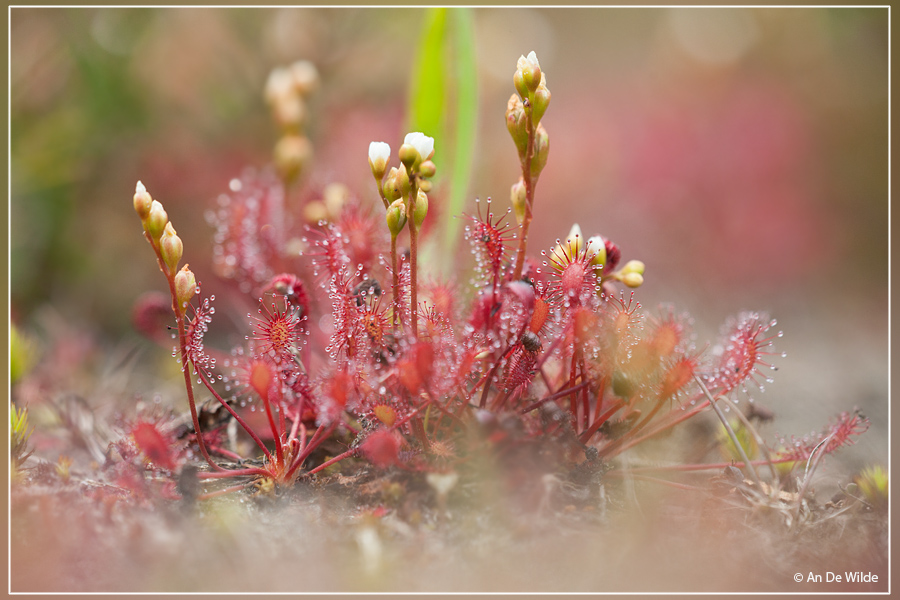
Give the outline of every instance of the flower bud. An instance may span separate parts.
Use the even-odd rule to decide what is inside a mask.
[[[398,149],[398,155],[401,162],[408,170],[411,169],[419,158],[419,153],[413,145],[405,143]]]
[[[590,263],[599,267],[605,266],[607,257],[606,254],[606,248],[605,241],[602,236],[597,235],[592,237],[586,242],[589,248],[589,252],[595,253],[593,258]]]
[[[194,274],[189,269],[187,264],[175,275],[174,281],[176,294],[176,303],[177,309],[180,315],[184,314],[194,295],[196,294],[197,286]]]
[[[291,73],[287,68],[281,67],[276,67],[270,72],[264,87],[264,96],[267,102],[273,105],[281,99],[291,95],[292,94],[293,80]]]
[[[312,156],[312,146],[308,138],[295,134],[289,134],[282,137],[275,146],[273,159],[279,174],[285,183],[292,183],[299,175]]]
[[[521,56],[517,64],[518,68],[517,72],[521,72],[523,81],[528,90],[533,93],[537,90],[542,80],[542,72],[538,60],[534,51],[531,51],[526,58]]]
[[[396,237],[402,230],[405,226],[407,221],[406,208],[403,200],[397,199],[387,208],[386,220],[389,230],[391,233],[392,237]]]
[[[431,191],[432,187],[432,182],[426,179],[418,180],[418,189],[426,193]]]
[[[421,177],[425,178],[429,178],[433,177],[436,173],[436,165],[430,160],[425,160],[419,165],[418,173]]]
[[[584,246],[584,237],[581,229],[579,223],[574,223],[571,228],[569,233],[565,241],[568,246],[571,250],[570,251],[573,255],[580,253]]]
[[[524,160],[525,155],[527,151],[528,137],[524,107],[519,97],[515,93],[509,98],[506,114],[506,121],[508,130],[517,148],[520,160]]]
[[[526,204],[527,200],[526,189],[523,180],[520,178],[511,188],[511,202],[517,222],[521,225],[525,219],[526,213]]]
[[[174,272],[182,256],[183,250],[183,245],[182,241],[176,232],[171,222],[167,222],[160,243],[160,252],[164,261],[167,266],[170,273]]]
[[[578,222],[572,225],[569,233],[564,241],[558,243],[553,253],[560,257],[566,256],[573,257],[580,253],[584,246],[584,238]]]
[[[389,161],[391,152],[390,145],[384,142],[370,142],[368,157],[370,167],[376,180],[381,182],[387,169],[387,162]]]
[[[531,174],[533,179],[537,179],[546,164],[549,153],[549,137],[543,126],[539,124],[535,133],[534,150],[534,155],[531,162]]]
[[[314,64],[307,60],[300,60],[289,66],[289,72],[291,76],[293,86],[297,93],[303,96],[307,96],[313,92],[318,88],[319,80],[319,74]]]
[[[514,86],[519,97],[523,99],[528,98],[528,88],[524,80],[523,72],[518,68],[514,74]]]
[[[133,199],[135,210],[143,222],[146,219],[150,212],[152,203],[152,199],[150,195],[146,190],[145,186],[139,180],[136,185],[136,190]]]
[[[277,125],[285,132],[299,132],[305,123],[308,113],[305,101],[299,96],[295,94],[291,94],[279,98],[273,102],[271,106],[273,117]]]
[[[167,213],[160,202],[153,199],[149,213],[144,222],[144,227],[153,241],[158,241],[164,230],[168,221]]]
[[[629,273],[620,274],[618,278],[622,283],[631,288],[636,288],[641,286],[643,282],[643,275],[639,273],[635,272],[627,272]]]
[[[400,198],[401,198],[402,194],[398,180],[400,170],[405,173],[405,169],[399,169],[392,167],[383,184],[383,192],[386,199],[391,202]]]
[[[416,201],[413,212],[414,222],[417,230],[421,228],[428,211],[428,198],[425,192],[421,190],[418,190]]]
[[[641,274],[642,276],[645,270],[645,266],[643,262],[638,260],[630,260],[624,265],[620,271],[622,274],[633,273]]]
[[[421,161],[427,160],[431,158],[434,152],[434,138],[427,136],[420,132],[407,133],[404,140],[404,144],[412,145],[418,153]]]
[[[551,96],[550,92],[542,81],[541,85],[537,89],[534,93],[532,108],[532,119],[535,126],[539,123],[549,104]]]

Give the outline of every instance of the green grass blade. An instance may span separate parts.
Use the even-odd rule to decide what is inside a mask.
[[[448,209],[445,213],[443,242],[447,257],[452,261],[455,256],[459,235],[460,221],[455,217],[463,211],[471,177],[477,127],[477,71],[472,13],[470,8],[458,8],[453,10],[455,37],[454,41],[455,55],[455,81],[456,85],[455,138],[453,142],[453,159],[451,171]]]
[[[433,8],[428,10],[416,57],[410,91],[407,132],[418,131],[435,138],[435,148],[438,153],[446,147],[440,137],[441,121],[444,107],[445,89],[444,41],[446,36],[446,8]]]

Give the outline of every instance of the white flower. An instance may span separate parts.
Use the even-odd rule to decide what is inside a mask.
[[[390,144],[383,142],[374,142],[370,142],[368,156],[370,162],[374,164],[380,160],[386,162],[390,159],[391,151]]]
[[[521,70],[528,66],[532,67],[536,67],[540,70],[540,65],[537,57],[535,52],[531,51],[527,57],[521,54],[517,62],[517,69]]]
[[[422,160],[428,160],[431,155],[434,151],[434,138],[426,136],[420,132],[413,132],[406,135],[404,140],[404,144],[408,144],[416,148]]]

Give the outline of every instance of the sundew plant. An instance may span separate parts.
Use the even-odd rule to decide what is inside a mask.
[[[650,285],[692,275],[668,274],[645,249],[585,209],[547,245],[535,232],[561,214],[560,199],[582,184],[585,204],[602,192],[583,167],[571,169],[561,192],[545,174],[557,155],[571,162],[570,140],[555,134],[552,117],[585,103],[566,86],[554,87],[553,63],[524,35],[504,76],[504,104],[478,104],[474,26],[470,9],[428,10],[414,58],[404,124],[390,135],[364,136],[369,152],[347,153],[318,170],[320,141],[332,132],[318,129],[316,96],[335,81],[323,76],[329,65],[302,58],[273,67],[259,92],[277,134],[269,161],[246,165],[208,190],[210,201],[182,206],[164,197],[163,169],[146,169],[118,192],[133,229],[125,234],[128,269],[159,274],[158,290],[128,289],[132,323],[154,358],[124,356],[152,373],[151,392],[102,411],[72,391],[43,406],[36,398],[66,377],[82,346],[72,342],[36,368],[37,346],[17,327],[11,333],[10,486],[15,562],[20,568],[55,544],[53,534],[37,540],[33,519],[46,518],[63,539],[149,564],[162,557],[151,588],[172,591],[231,590],[231,575],[214,575],[233,563],[240,578],[265,564],[260,591],[308,591],[306,576],[317,590],[429,591],[430,560],[450,572],[474,562],[489,572],[491,548],[522,545],[523,556],[546,558],[548,587],[594,592],[608,589],[587,573],[596,566],[610,577],[610,589],[655,590],[639,570],[678,553],[663,542],[634,564],[618,556],[643,534],[670,530],[698,553],[693,573],[712,569],[711,560],[743,564],[749,581],[766,569],[773,574],[758,590],[825,591],[808,566],[838,547],[853,589],[882,590],[889,473],[875,463],[842,478],[831,498],[816,496],[826,461],[866,436],[873,424],[852,396],[806,436],[772,433],[776,412],[756,401],[793,364],[783,347],[792,332],[768,306],[737,306],[712,337],[704,310],[644,299]],[[479,118],[507,125],[502,145],[511,161],[477,160]],[[101,569],[84,565],[85,574],[59,578],[85,591],[147,591],[106,578]],[[478,189],[483,171],[506,164],[502,199]],[[307,574],[283,581],[273,575],[303,547]],[[68,506],[88,506],[82,531],[59,515]],[[180,559],[209,543],[230,549],[206,565],[201,553]],[[347,131],[334,132],[336,146],[365,127],[348,118]],[[205,232],[186,235],[190,213],[202,216]],[[753,160],[737,134],[729,141],[742,161]],[[714,161],[706,156],[671,167],[696,169]],[[435,588],[468,589],[451,579],[431,580]],[[693,585],[684,589],[731,591],[727,584]],[[588,151],[607,158],[599,132]],[[758,147],[766,145],[746,127],[734,127]],[[724,534],[705,546],[705,525]],[[91,459],[74,461],[66,443]],[[715,221],[696,218],[697,230]],[[41,430],[64,431],[56,440]]]
[[[805,468],[802,486],[808,483],[810,462],[851,443],[869,424],[859,411],[842,412],[817,438],[771,444],[763,440],[739,406],[741,395],[770,383],[778,361],[776,320],[761,312],[741,312],[724,324],[716,353],[697,350],[689,316],[669,307],[647,312],[635,291],[644,282],[645,266],[640,260],[627,260],[608,232],[586,236],[577,224],[554,247],[533,253],[528,246],[528,227],[542,206],[537,193],[540,175],[550,156],[550,135],[541,122],[552,100],[538,57],[532,51],[518,59],[505,118],[522,170],[510,193],[512,209],[496,215],[489,200],[476,202],[462,217],[476,271],[472,278],[436,277],[420,259],[420,237],[429,214],[429,194],[441,158],[432,138],[422,132],[409,132],[397,146],[395,166],[390,142],[372,141],[367,159],[380,207],[338,202],[319,221],[296,232],[284,206],[285,188],[299,175],[310,152],[308,141],[291,118],[316,83],[315,67],[305,61],[272,71],[265,92],[285,133],[275,149],[276,173],[255,170],[234,181],[208,219],[215,227],[215,255],[220,274],[232,280],[258,303],[257,315],[248,315],[246,342],[221,359],[203,344],[216,310],[184,260],[184,247],[164,206],[138,181],[133,204],[169,289],[175,321],[173,354],[181,366],[193,430],[187,445],[165,444],[163,432],[152,428],[135,438],[141,450],[156,458],[149,467],[174,471],[198,457],[202,460],[201,480],[230,479],[229,492],[247,486],[278,490],[349,459],[367,461],[376,467],[435,473],[453,472],[486,453],[501,453],[510,447],[553,444],[555,465],[581,465],[598,480],[631,474],[614,461],[623,451],[666,432],[705,410],[716,412],[733,455],[732,462],[692,468],[725,469],[760,502],[775,501],[778,488]],[[213,397],[215,411],[224,410],[254,442],[259,461],[250,464],[226,447],[222,426],[203,428],[196,390]],[[302,270],[281,272],[293,249],[285,243],[300,236]],[[331,440],[343,440],[347,450],[328,457],[318,450]],[[241,413],[247,408],[266,417],[252,426]],[[760,469],[770,472],[770,484],[763,482]],[[789,521],[802,515],[785,511]]]

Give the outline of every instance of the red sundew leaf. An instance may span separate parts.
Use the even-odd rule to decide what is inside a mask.
[[[830,454],[844,446],[854,445],[855,441],[851,436],[857,436],[868,430],[871,422],[858,409],[852,412],[844,412],[838,415],[834,421],[820,433],[813,437],[808,436],[800,440],[792,438],[790,442],[782,439],[782,444],[787,448],[778,455],[778,459],[786,459],[794,461],[804,461],[808,460],[819,444],[827,440],[818,450],[824,455]]]
[[[379,468],[385,468],[398,463],[401,441],[396,433],[385,429],[379,429],[368,436],[362,444],[361,449],[365,457],[374,465]]]
[[[176,465],[173,455],[173,447],[169,440],[160,432],[154,424],[145,422],[140,422],[132,429],[131,434],[136,444],[146,458],[155,465],[163,468],[169,470],[175,469]]]

